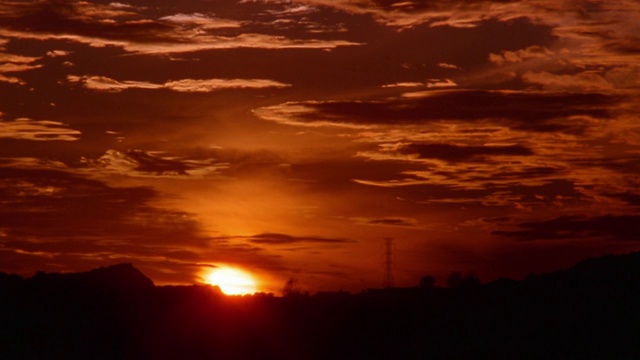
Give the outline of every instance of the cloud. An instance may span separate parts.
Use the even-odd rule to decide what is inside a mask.
[[[640,207],[640,193],[626,192],[622,193],[608,194],[610,197],[619,199],[634,207]]]
[[[310,236],[303,236],[301,237],[283,234],[273,233],[262,233],[264,234],[259,234],[249,237],[248,240],[253,243],[265,245],[285,245],[303,243],[330,244],[337,244],[353,242],[352,240],[341,238],[330,238]]]
[[[398,150],[401,154],[415,155],[419,158],[424,159],[440,159],[448,161],[473,161],[474,158],[485,156],[526,156],[534,154],[531,150],[523,146],[517,145],[495,146],[462,146],[447,144],[409,144],[401,146]]]
[[[411,218],[397,217],[387,217],[383,218],[365,219],[360,219],[359,223],[367,225],[386,226],[413,227],[417,226],[418,223],[416,219]]]
[[[198,279],[199,267],[193,265],[205,263],[228,262],[254,267],[279,268],[279,260],[254,246],[220,241],[207,236],[195,214],[156,203],[163,195],[149,186],[111,186],[97,179],[96,173],[83,174],[81,169],[72,169],[61,163],[53,163],[30,158],[20,159],[1,158],[0,163],[0,196],[4,206],[0,207],[0,260],[3,265],[21,273],[29,273],[37,269],[55,269],[67,271],[98,266],[106,262],[131,261],[150,271],[150,276],[163,282],[180,283],[195,283]]]
[[[489,53],[489,61],[494,64],[501,65],[512,63],[518,63],[529,60],[539,58],[544,58],[549,56],[553,53],[547,49],[538,45],[534,45],[524,49],[513,51],[503,51],[499,54]]]
[[[110,92],[119,92],[124,90],[133,88],[144,89],[158,89],[163,88],[164,85],[138,81],[119,81],[103,76],[83,76],[67,75],[67,81],[73,84],[80,84],[87,89]]]
[[[80,138],[81,132],[73,129],[69,129],[67,125],[56,121],[40,120],[34,120],[27,118],[19,118],[12,121],[8,121],[0,119],[0,138],[20,140],[43,141],[75,141]]]
[[[449,79],[431,79],[424,83],[418,82],[401,82],[390,84],[384,85],[381,87],[388,88],[416,87],[433,88],[450,88],[458,86],[455,82]],[[411,97],[411,94],[423,94],[416,91],[416,93],[410,93],[406,96]]]
[[[165,239],[183,231],[175,224],[181,220],[181,214],[153,210],[146,204],[157,195],[154,191],[147,187],[119,188],[112,188],[101,182],[70,173],[64,170],[19,168],[2,166],[0,170],[0,180],[3,185],[0,189],[3,198],[10,207],[4,208],[0,217],[0,227],[6,230],[11,237],[33,237],[44,242],[50,238],[60,239],[67,237],[83,238],[97,236],[115,241],[119,239],[131,237],[143,238],[151,234],[143,230],[147,224],[151,228],[166,230]],[[163,241],[153,237],[145,241]],[[147,222],[137,221],[142,217],[146,218]],[[45,207],[48,211],[36,211]],[[196,226],[193,222],[188,226]]]
[[[614,98],[601,94],[566,94],[537,92],[497,91],[430,91],[417,93],[412,96],[374,101],[324,101],[292,102],[256,109],[255,114],[264,119],[284,124],[302,126],[335,126],[359,128],[386,125],[398,125],[428,124],[443,120],[472,121],[491,119],[503,120],[512,126],[535,131],[556,131],[567,125],[553,124],[553,120],[577,115],[604,118],[609,117],[608,105],[614,102]]]
[[[243,88],[282,88],[291,86],[290,84],[286,84],[271,80],[261,79],[207,79],[203,80],[183,79],[184,80],[170,81],[166,82],[163,87],[174,91],[183,92],[209,92],[222,89]]]
[[[437,186],[454,191],[463,190],[500,192],[506,189],[514,189],[518,186],[542,186],[558,178],[563,172],[563,168],[536,165],[535,163],[515,163],[486,161],[482,163],[465,163],[461,164],[439,163],[433,163],[425,164],[424,170],[404,171],[387,180],[376,180],[352,179],[358,183],[373,186],[390,188],[395,187],[406,187],[430,185]],[[511,194],[507,194],[506,198],[511,198]]]
[[[297,39],[292,39],[282,36],[278,36],[250,33],[246,33],[235,36],[220,36],[200,35],[180,41],[177,38],[176,41],[161,41],[144,43],[140,42],[125,42],[102,40],[98,39],[95,41],[90,38],[88,43],[100,46],[104,46],[108,45],[121,47],[126,51],[134,53],[147,54],[170,54],[212,50],[243,48],[274,49],[332,49],[342,46],[356,46],[361,44],[359,43],[341,40]],[[85,40],[79,38],[80,41]]]
[[[10,73],[27,71],[35,69],[42,67],[42,65],[17,64],[13,63],[3,63],[5,64],[0,64],[0,73]]]
[[[70,55],[71,53],[70,51],[58,50],[51,50],[46,53],[47,57],[55,58],[58,57],[64,57]]]
[[[623,0],[616,3],[581,1],[553,1],[549,0],[519,4],[513,8],[531,21],[549,27],[556,39],[546,46],[538,44],[517,50],[512,49],[489,53],[489,61],[499,67],[502,71],[486,71],[484,83],[496,82],[496,78],[502,78],[501,82],[522,78],[527,85],[538,85],[545,89],[557,91],[605,91],[622,88],[638,87],[640,82],[636,72],[625,78],[624,85],[611,80],[605,74],[612,72],[626,72],[640,60],[637,49],[640,48],[640,41],[637,36],[640,29],[636,19],[640,11],[640,4],[634,1]]]
[[[282,88],[290,86],[290,85],[271,80],[261,79],[184,79],[173,81],[168,81],[162,84],[153,83],[141,81],[119,81],[103,76],[83,76],[67,75],[67,81],[73,84],[80,84],[85,88],[98,91],[113,92],[120,92],[129,89],[146,89],[150,90],[163,89],[179,92],[210,92],[227,89],[239,89]]]
[[[438,67],[445,69],[446,69],[461,70],[459,69],[461,68],[456,65],[442,62],[438,64]]]
[[[93,23],[102,24],[111,24],[117,20],[136,17],[139,13],[135,9],[142,9],[120,3],[98,4],[88,1],[68,1],[48,0],[28,1],[10,1],[5,3],[0,9],[0,16],[14,20],[16,25],[21,20],[28,23],[37,29],[45,26],[49,26],[54,22],[59,22],[66,19],[67,24],[89,24]],[[42,19],[46,19],[50,22],[42,22]]]
[[[41,59],[40,57],[26,56],[8,53],[4,52],[0,52],[0,64],[14,64],[18,65],[31,64]]]
[[[318,9],[314,7],[306,5],[296,4],[285,4],[285,7],[283,9],[273,10],[269,10],[268,13],[272,15],[278,16],[299,15],[307,15],[318,11]]]
[[[640,8],[635,0],[623,0],[615,3],[566,0],[548,0],[532,1],[510,0],[471,1],[463,0],[441,0],[437,1],[425,0],[400,1],[374,0],[357,1],[349,0],[295,0],[299,3],[327,6],[352,14],[368,14],[382,24],[403,29],[416,27],[425,23],[432,27],[443,26],[465,28],[474,27],[486,21],[496,21],[507,22],[524,17],[529,21],[555,27],[558,35],[588,36],[600,36],[609,33],[609,38],[634,38],[632,34],[637,33],[638,26],[635,20]],[[619,30],[613,35],[615,29]]]
[[[398,82],[396,83],[383,85],[382,87],[389,88],[411,87],[424,87],[426,83],[418,82]]]
[[[192,27],[200,27],[204,29],[234,28],[239,28],[242,24],[241,22],[232,20],[215,18],[200,13],[186,14],[178,13],[178,14],[161,17],[159,20],[175,24]]]
[[[249,16],[246,21],[214,17],[204,13],[174,13],[158,17],[157,10],[141,7],[125,7],[118,5],[101,5],[88,2],[70,2],[51,4],[45,1],[22,6],[14,4],[6,7],[16,7],[11,14],[0,12],[0,17],[9,18],[11,26],[0,29],[0,37],[9,39],[56,40],[69,41],[88,45],[92,47],[118,47],[129,53],[161,55],[221,49],[246,48],[275,49],[333,49],[337,47],[361,45],[358,43],[336,39],[326,39],[294,38],[290,36],[272,34],[275,27],[271,26],[263,31],[252,25],[256,19]],[[243,12],[231,12],[241,16]]]
[[[3,44],[5,43],[0,42],[0,82],[2,82],[19,85],[26,85],[26,82],[19,78],[12,76],[7,76],[4,74],[11,73],[22,72],[37,69],[43,66],[40,64],[35,64],[35,62],[41,59],[40,57],[26,56],[3,52]]]
[[[3,82],[11,84],[22,85],[26,85],[26,81],[25,83],[22,79],[16,77],[6,76],[2,74],[0,74],[0,82]]]
[[[636,68],[626,67],[625,69],[617,68],[604,74],[598,71],[585,71],[575,74],[564,74],[558,75],[543,71],[539,72],[528,72],[522,75],[522,80],[527,83],[538,85],[547,90],[556,91],[581,91],[586,92],[609,91],[619,88],[627,88],[640,87],[640,71]],[[623,74],[627,76],[620,76]]]
[[[139,150],[129,150],[125,153],[114,150],[108,150],[105,154],[96,160],[85,159],[83,164],[93,171],[98,171],[119,174],[136,177],[199,177],[215,175],[221,170],[227,168],[227,164],[222,164],[217,162],[213,159],[207,159],[199,160],[176,157],[169,157],[161,153],[152,153]]]
[[[525,230],[507,231],[493,231],[495,235],[510,237],[520,241],[549,240],[574,239],[604,238],[609,240],[626,241],[640,241],[640,215],[631,214],[627,215],[619,215],[607,214],[607,215],[591,217],[579,216],[564,216],[549,220],[534,222],[527,222],[519,224],[518,227]]]
[[[297,0],[297,2],[333,7],[349,13],[371,15],[382,24],[403,29],[417,26],[426,23],[432,26],[447,26],[464,28],[473,27],[479,23],[488,19],[499,19],[504,20],[513,19],[519,16],[524,16],[533,8],[517,0],[474,1],[458,0],[450,0],[432,1],[424,0],[404,1],[370,0],[363,1],[341,0],[334,1],[328,0]]]

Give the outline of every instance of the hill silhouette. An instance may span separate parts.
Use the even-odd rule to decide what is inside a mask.
[[[282,297],[261,294],[243,297],[225,297],[216,286],[157,286],[130,264],[115,265],[81,273],[63,274],[38,273],[29,279],[0,272],[0,359],[382,359],[635,359],[640,358],[640,252],[586,260],[570,268],[552,273],[532,276],[520,281],[502,279],[476,287],[379,289],[356,294],[340,293],[323,293],[312,296],[298,294]]]

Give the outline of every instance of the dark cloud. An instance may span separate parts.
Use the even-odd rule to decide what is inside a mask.
[[[135,170],[145,172],[150,172],[158,174],[175,173],[181,175],[186,175],[189,168],[189,166],[179,161],[165,159],[155,156],[149,154],[139,150],[130,150],[126,154],[138,164]]]
[[[352,240],[341,238],[334,238],[316,237],[312,236],[308,237],[304,236],[301,237],[283,234],[273,233],[263,233],[248,238],[249,241],[253,243],[265,245],[285,245],[303,243],[332,244],[337,244],[353,242]]]
[[[82,43],[97,47],[111,46],[121,48],[131,53],[154,54],[184,53],[214,49],[245,48],[266,48],[270,49],[295,48],[330,49],[340,46],[352,46],[358,43],[332,38],[320,39],[307,36],[296,37],[294,32],[283,32],[274,27],[260,29],[249,25],[260,22],[255,13],[259,10],[264,11],[275,5],[267,3],[253,3],[231,1],[203,4],[191,4],[183,3],[175,7],[159,7],[155,4],[150,4],[127,7],[118,6],[114,3],[104,4],[85,2],[52,0],[33,2],[29,4],[9,4],[5,7],[16,10],[12,14],[0,12],[0,25],[4,25],[9,29],[0,33],[8,37],[19,39],[50,40],[59,40]],[[208,15],[215,12],[220,12],[232,18],[221,18]],[[228,11],[230,7],[241,7],[244,11]],[[189,12],[194,7],[200,9]]]
[[[81,135],[81,132],[70,128],[64,124],[59,122],[42,120],[34,120],[27,118],[21,118],[10,121],[4,121],[0,112],[0,139],[7,138],[19,140],[44,141],[77,141]]]
[[[260,109],[255,112],[263,118],[287,124],[307,126],[326,125],[360,126],[383,125],[403,125],[427,123],[442,120],[475,121],[485,119],[496,119],[514,123],[514,127],[534,131],[555,131],[572,129],[572,125],[556,123],[552,120],[578,115],[599,118],[607,118],[611,116],[608,106],[616,102],[616,97],[600,94],[579,94],[485,91],[432,91],[421,93],[417,96],[376,101],[338,101],[289,103]]]
[[[278,268],[282,266],[276,256],[265,254],[253,245],[221,241],[207,236],[199,220],[193,213],[154,204],[162,197],[159,192],[147,186],[129,187],[124,186],[112,187],[101,181],[89,178],[63,170],[0,167],[0,236],[0,262],[5,269],[27,274],[41,268],[66,271],[94,267],[117,261],[132,261],[140,265],[161,282],[167,281],[192,283],[198,280],[200,268],[196,264],[220,261],[250,264],[258,268]]]
[[[62,171],[6,168],[0,168],[0,197],[5,205],[0,212],[0,227],[11,236],[33,236],[38,238],[91,237],[110,237],[115,241],[120,238],[132,239],[136,238],[160,243],[169,241],[176,236],[187,242],[199,242],[199,227],[188,213],[155,208],[148,204],[158,196],[157,192],[148,187],[111,187],[100,181],[85,178]]]
[[[108,150],[106,154],[94,161],[90,160],[85,161],[84,165],[97,170],[112,172],[133,176],[157,176],[161,177],[172,176],[205,175],[215,174],[219,170],[226,167],[226,165],[220,164],[212,159],[206,159],[200,160],[177,157],[178,156],[166,156],[166,154],[155,154],[139,150],[129,150],[125,153],[114,150]]]
[[[627,215],[616,215],[608,214],[608,215],[592,217],[578,216],[564,216],[545,221],[535,222],[525,222],[517,226],[525,230],[509,231],[493,231],[494,234],[513,238],[520,241],[549,240],[572,239],[604,238],[612,240],[627,241],[640,241],[640,215],[631,214]]]
[[[420,158],[429,159],[438,159],[450,161],[467,161],[477,157],[489,155],[490,156],[525,156],[534,154],[531,150],[523,146],[518,145],[500,146],[462,146],[447,144],[410,144],[401,147],[399,150],[401,154],[412,154],[416,155]]]
[[[610,197],[619,199],[629,204],[630,205],[640,207],[640,193],[636,193],[627,192],[623,193],[609,194]]]
[[[396,226],[411,227],[417,226],[415,219],[400,218],[388,217],[390,218],[369,219],[366,223],[370,225]]]

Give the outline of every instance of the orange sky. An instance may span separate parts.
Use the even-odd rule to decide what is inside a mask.
[[[278,291],[289,277],[296,277],[304,290],[358,290],[382,285],[384,237],[394,238],[394,278],[400,286],[414,286],[422,275],[433,274],[442,282],[451,271],[475,271],[484,281],[552,270],[590,256],[640,249],[640,22],[640,4],[634,0],[439,1],[261,0],[110,1],[12,0],[0,4],[0,271],[29,275],[37,271],[76,271],[121,262],[131,262],[159,284],[202,283],[205,269],[225,265],[240,267],[261,278],[263,291]]]

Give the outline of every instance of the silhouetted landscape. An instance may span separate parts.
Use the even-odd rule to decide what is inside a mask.
[[[415,288],[372,289],[358,294],[342,292],[322,292],[311,296],[294,291],[282,297],[266,294],[238,297],[226,296],[213,286],[158,286],[130,264],[120,264],[80,273],[61,274],[40,272],[29,279],[0,272],[0,359],[370,359],[432,359],[437,358],[496,359],[631,359],[640,357],[640,252],[623,255],[611,255],[581,262],[571,268],[548,274],[530,276],[520,281],[502,279],[485,284],[439,288],[427,279]]]

